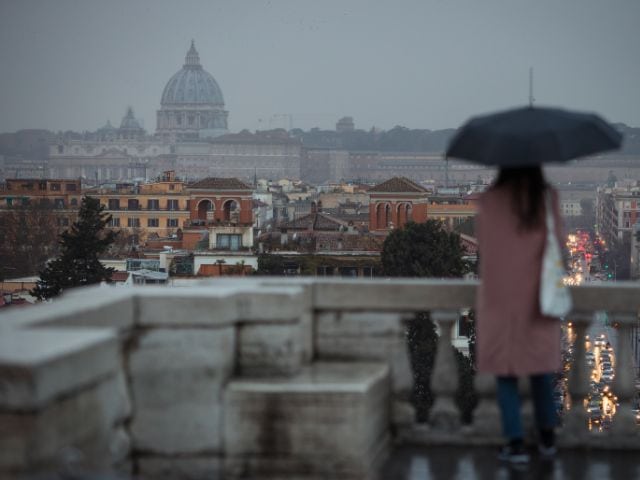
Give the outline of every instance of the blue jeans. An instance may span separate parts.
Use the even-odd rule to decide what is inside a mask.
[[[498,376],[497,381],[497,396],[501,414],[504,435],[508,440],[522,439],[524,435],[522,425],[517,377],[508,377]],[[530,376],[533,403],[534,405],[536,425],[538,429],[553,429],[556,425],[557,418],[554,406],[552,386],[553,374],[540,374]]]

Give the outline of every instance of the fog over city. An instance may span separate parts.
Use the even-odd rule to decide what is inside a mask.
[[[637,0],[515,0],[406,0],[395,2],[348,0],[155,1],[1,1],[0,7],[0,133],[29,128],[84,131],[97,129],[109,119],[116,124],[129,104],[148,131],[154,131],[160,93],[168,78],[178,69],[193,38],[204,68],[214,76],[223,92],[231,132],[279,127],[332,128],[342,115],[354,116],[357,128],[391,128],[398,124],[413,128],[455,128],[473,114],[527,103],[529,67],[534,67],[536,103],[598,112],[610,121],[640,127],[640,63],[638,59],[640,4]]]

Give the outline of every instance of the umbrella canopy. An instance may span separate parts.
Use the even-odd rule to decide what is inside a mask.
[[[609,124],[595,114],[575,112],[552,108],[525,107],[473,118],[460,128],[449,144],[446,156],[468,160],[486,165],[493,165],[513,168],[531,166],[552,162],[561,162],[596,153],[619,148],[622,140],[622,135]]]

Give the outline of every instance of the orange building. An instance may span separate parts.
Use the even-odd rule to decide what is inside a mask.
[[[17,206],[21,206],[35,202],[51,206],[57,217],[58,225],[62,227],[68,226],[75,220],[82,195],[80,180],[58,179],[6,179],[3,191],[0,189],[0,209],[5,209]]]
[[[242,225],[253,224],[252,211],[252,188],[235,178],[206,178],[188,186],[191,201],[190,206],[190,219],[198,220],[206,224],[214,224],[222,222],[232,222]]]
[[[404,177],[394,177],[369,189],[369,229],[373,232],[387,232],[394,228],[400,228],[408,221],[423,222],[427,219],[428,191],[419,185]]]
[[[458,196],[438,197],[430,193],[427,189],[404,177],[394,177],[368,190],[370,200],[369,203],[370,231],[374,232],[387,233],[394,228],[400,228],[409,221],[424,222],[429,218],[441,220],[448,228],[452,229],[468,218],[475,216],[477,210],[476,197],[462,197]]]
[[[183,244],[184,248],[194,249],[206,239],[209,250],[245,250],[253,247],[253,219],[252,200],[253,188],[235,178],[221,178],[209,177],[189,185],[188,190],[190,197],[190,219],[183,232]]]

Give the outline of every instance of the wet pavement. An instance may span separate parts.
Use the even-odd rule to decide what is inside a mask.
[[[543,461],[533,453],[529,465],[516,467],[507,465],[497,459],[497,449],[492,447],[403,447],[394,452],[383,468],[380,480],[516,480],[563,480],[567,479],[586,480],[633,480],[640,479],[640,456],[637,451],[569,450],[561,451],[554,461]]]

